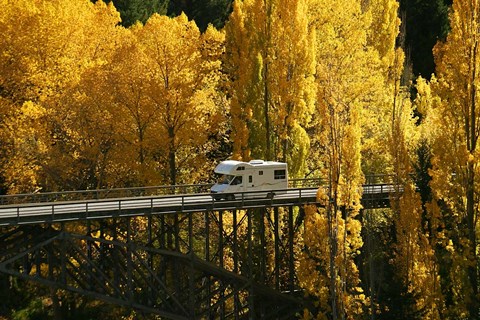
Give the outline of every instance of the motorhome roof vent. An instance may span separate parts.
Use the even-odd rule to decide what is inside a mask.
[[[263,164],[264,162],[264,160],[252,160],[248,163],[255,165],[256,164]]]

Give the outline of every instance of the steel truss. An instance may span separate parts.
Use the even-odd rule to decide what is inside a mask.
[[[244,210],[218,211],[155,215],[77,222],[73,233],[73,223],[38,226],[24,226],[12,227],[0,236],[1,256],[0,271],[22,278],[39,282],[51,287],[64,289],[116,304],[130,307],[171,319],[289,319],[300,313],[305,306],[298,283],[295,257],[302,248],[301,236],[304,214],[302,207],[258,208]],[[82,223],[84,233],[78,232]]]

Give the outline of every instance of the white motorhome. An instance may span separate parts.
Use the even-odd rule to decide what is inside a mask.
[[[252,160],[249,162],[244,162],[232,160],[226,160],[218,164],[213,172],[221,176],[217,183],[211,187],[211,191],[213,198],[217,200],[224,198],[230,200],[237,198],[268,197],[272,197],[276,194],[285,193],[288,186],[288,172],[286,163],[260,160]],[[259,193],[252,193],[255,191],[267,191]],[[241,192],[253,192],[244,194]]]

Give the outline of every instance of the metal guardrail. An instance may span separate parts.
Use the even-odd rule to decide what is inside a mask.
[[[380,184],[374,184],[364,185],[362,186],[363,190],[363,198],[377,197],[375,195],[382,194],[386,195],[393,194],[404,191],[403,190],[403,189],[392,184],[382,183],[378,183]]]
[[[212,184],[198,184],[196,185],[160,186],[135,187],[129,188],[117,188],[107,189],[85,190],[67,191],[53,192],[45,192],[7,195],[0,196],[0,205],[28,203],[38,203],[64,201],[93,200],[135,197],[179,194],[198,193],[203,193],[208,191]]]
[[[34,224],[38,223],[96,219],[116,217],[122,217],[166,213],[184,213],[223,210],[241,209],[314,203],[316,199],[316,188],[297,188],[293,189],[275,190],[280,195],[273,198],[267,198],[263,195],[259,196],[263,191],[235,192],[235,199],[217,201],[208,194],[191,194],[163,195],[140,197],[133,197],[109,199],[94,199],[44,203],[11,204],[0,207],[0,225]]]
[[[120,198],[143,197],[167,195],[179,195],[209,193],[213,183],[205,184],[176,185],[172,186],[153,186],[126,188],[115,188],[109,189],[87,190],[52,192],[45,192],[7,195],[0,196],[0,205],[35,203],[66,201],[95,200]],[[320,186],[323,180],[319,178],[311,178],[309,179],[295,179],[289,180],[288,188],[308,188]]]
[[[57,201],[20,203],[11,203],[0,207],[0,225],[33,224],[37,223],[97,219],[167,213],[181,213],[254,208],[280,206],[295,206],[318,202],[316,197],[318,186],[313,187],[291,188],[280,190],[275,190],[275,197],[268,197],[265,191],[236,192],[232,194],[224,194],[230,200],[217,200],[208,193],[172,194],[136,195],[122,196],[114,191],[104,195],[97,189],[87,193],[90,198],[73,200],[57,197]],[[366,208],[383,208],[389,205],[391,195],[402,191],[394,184],[381,184],[363,185],[362,205]],[[155,188],[149,187],[140,190],[155,190]],[[86,194],[80,192],[76,192],[77,196]],[[56,196],[66,193],[52,193]],[[26,197],[21,200],[33,200]],[[159,188],[165,192],[166,188]],[[98,198],[101,194],[104,198]],[[15,199],[9,196],[10,200]],[[107,197],[114,195],[117,197]]]

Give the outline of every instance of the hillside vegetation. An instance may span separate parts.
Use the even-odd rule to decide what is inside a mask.
[[[171,184],[189,184],[212,181],[212,170],[217,162],[229,158],[239,160],[262,159],[288,162],[290,178],[322,177],[329,187],[317,195],[324,207],[306,207],[304,247],[299,258],[300,281],[308,296],[316,302],[317,314],[305,312],[305,319],[475,319],[479,313],[479,259],[478,255],[479,165],[480,104],[479,79],[480,4],[477,0],[431,1],[361,0],[283,0],[137,1],[91,2],[87,0],[0,0],[0,187],[4,194]],[[42,319],[52,315],[47,303],[37,303],[51,294],[29,284],[3,281],[0,297],[14,292],[23,299],[4,299],[0,314],[17,319]],[[403,192],[388,210],[364,210],[359,206],[366,175],[390,174]],[[86,303],[68,318],[85,319],[93,309],[105,319],[136,317],[132,311]]]

